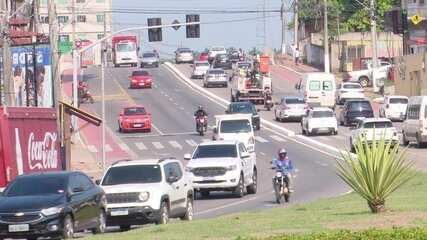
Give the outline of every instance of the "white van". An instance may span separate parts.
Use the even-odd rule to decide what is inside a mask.
[[[317,72],[313,73],[308,73],[304,74],[300,83],[301,84],[297,84],[296,88],[304,92],[304,97],[307,103],[312,106],[334,107],[335,103],[336,85],[335,81],[335,77],[333,74],[321,72]]]
[[[414,96],[409,98],[407,109],[407,117],[403,124],[402,129],[402,135],[403,144],[408,145],[410,141],[414,141],[417,143],[417,147],[421,148],[427,141],[427,96]]]

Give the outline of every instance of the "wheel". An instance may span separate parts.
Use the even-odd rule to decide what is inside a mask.
[[[129,231],[131,229],[131,225],[120,225],[119,227],[121,231]]]
[[[116,68],[120,67],[120,65],[118,64],[114,64],[115,69]]]
[[[208,190],[201,190],[200,192],[201,196],[205,198],[209,197],[210,193]]]
[[[409,144],[409,140],[407,140],[405,132],[402,132],[402,142],[404,146],[408,146]]]
[[[340,126],[344,126],[344,123],[341,119],[340,122]]]
[[[160,225],[161,224],[167,224],[169,221],[169,209],[167,204],[168,203],[164,201],[161,203],[160,210],[160,214],[159,218],[156,223],[156,224]]]
[[[290,198],[290,194],[289,193],[285,193],[287,194],[284,194],[284,198],[285,202],[289,202]]]
[[[189,221],[193,220],[194,212],[193,203],[193,199],[190,197],[188,197],[187,200],[186,212],[184,216],[180,218],[183,220]]]
[[[350,139],[350,152],[355,153],[356,151],[355,147],[352,142],[352,139]]]
[[[247,186],[247,190],[248,194],[255,194],[257,191],[257,171],[255,167],[253,171],[253,175],[252,177],[253,183],[251,185]]]
[[[121,134],[123,132],[123,128],[122,130],[121,125],[122,124],[118,123],[118,130]]]
[[[363,76],[359,78],[359,82],[362,87],[368,87],[369,83],[369,79],[365,76]]]
[[[228,84],[224,84],[224,88],[228,88]]]
[[[416,140],[416,144],[417,148],[423,148],[424,144],[421,139],[418,133],[417,132]]]
[[[334,130],[333,133],[333,135],[338,135],[338,130]]]
[[[306,135],[308,136],[312,136],[312,132],[311,132],[308,130],[306,130]]]
[[[245,190],[244,183],[244,178],[242,173],[240,176],[239,183],[235,188],[233,192],[236,197],[241,198],[243,197],[245,192],[243,191]]]
[[[96,228],[92,230],[93,234],[100,234],[105,233],[106,227],[106,215],[104,210],[102,209],[101,208],[99,215],[98,214],[97,224]]]
[[[67,216],[65,217],[63,223],[62,238],[65,239],[72,239],[74,236],[74,222],[73,218],[69,215],[65,215]]]
[[[301,127],[302,131],[301,129],[302,135],[306,135],[306,131],[302,128]]]

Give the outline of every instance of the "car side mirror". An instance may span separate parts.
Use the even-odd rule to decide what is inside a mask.
[[[225,110],[225,113],[228,114],[231,112],[229,110]]]
[[[80,193],[84,191],[83,187],[76,187],[72,189],[72,193],[75,194]]]
[[[186,161],[191,160],[191,154],[187,153],[188,154],[184,154],[184,160],[188,160]]]
[[[173,183],[177,181],[178,181],[178,177],[174,175],[170,175],[167,179],[168,184],[169,183]]]
[[[98,185],[102,184],[101,183],[101,181],[102,180],[99,179],[95,180],[95,184]]]
[[[301,86],[301,85],[297,83],[296,85],[295,83],[295,88],[296,90],[300,90]]]

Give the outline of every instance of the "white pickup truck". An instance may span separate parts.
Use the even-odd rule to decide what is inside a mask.
[[[362,87],[367,87],[371,85],[372,85],[372,74],[373,70],[371,64],[368,64],[368,68],[366,69],[358,70],[349,72],[348,71],[346,76],[344,76],[344,81],[355,82],[356,82],[360,83]],[[385,79],[387,79],[388,73],[390,69],[392,66],[389,62],[385,62],[381,61],[383,62],[379,62],[379,67],[378,65],[376,74],[377,73],[376,77],[379,82],[384,82]]]

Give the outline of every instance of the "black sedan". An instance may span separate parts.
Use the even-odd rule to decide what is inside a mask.
[[[252,123],[255,130],[260,130],[260,117],[256,108],[255,105],[250,102],[233,102],[231,103],[230,103],[226,111],[227,114],[251,114],[252,116]]]
[[[228,55],[226,54],[217,54],[214,60],[213,61],[213,68],[221,68],[226,70],[227,69],[232,69],[232,62],[230,60]]]
[[[9,238],[19,238],[36,239],[39,237],[58,237],[66,239],[72,238],[75,232],[91,229],[95,233],[104,233],[106,226],[105,203],[105,195],[102,189],[93,183],[85,174],[78,172],[54,172],[52,173],[40,173],[20,176],[10,183],[0,198],[0,239]]]

